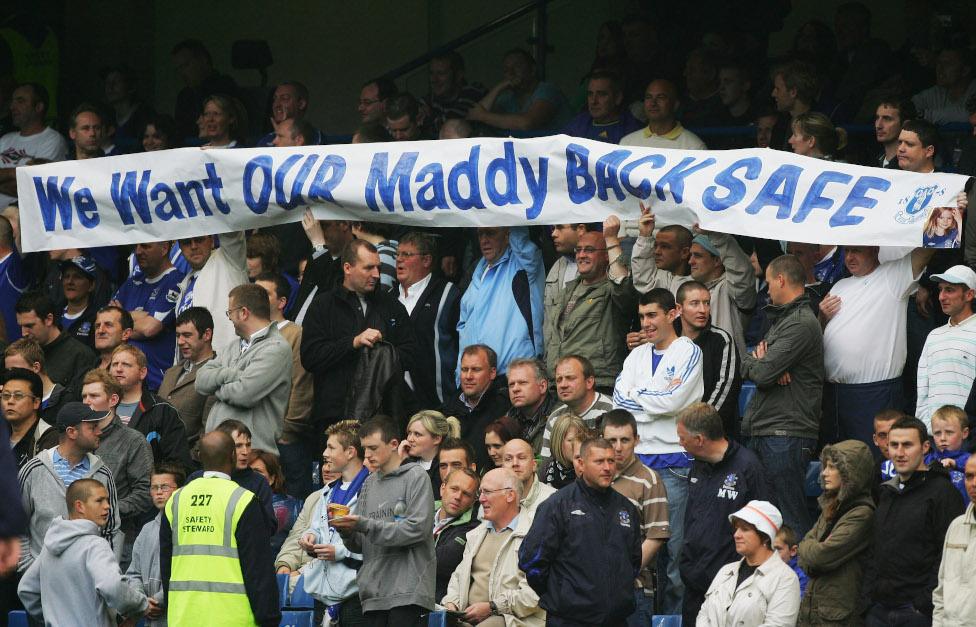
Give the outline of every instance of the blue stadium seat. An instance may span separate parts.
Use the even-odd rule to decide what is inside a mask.
[[[276,581],[279,594],[279,608],[284,608],[288,606],[288,599],[289,579],[290,575],[286,573],[282,574],[276,574]]]
[[[282,610],[282,618],[279,627],[313,627],[314,617],[313,611],[309,610]]]
[[[314,609],[314,599],[304,588],[304,574],[299,578],[287,604],[288,609]]]
[[[8,623],[9,627],[29,627],[28,617],[26,612],[22,610],[9,611],[8,618]]]
[[[447,613],[443,610],[436,610],[429,613],[427,627],[448,627],[449,624],[447,618]]]
[[[682,627],[682,615],[656,615],[652,617],[652,627]]]

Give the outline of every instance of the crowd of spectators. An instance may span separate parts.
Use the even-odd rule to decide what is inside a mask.
[[[209,624],[278,624],[281,616],[274,571],[315,598],[316,620],[342,625],[413,625],[437,608],[461,623],[490,625],[649,625],[652,614],[682,615],[686,625],[973,625],[976,536],[976,387],[976,251],[964,193],[933,211],[914,250],[776,241],[701,230],[698,225],[658,224],[651,205],[631,224],[610,215],[598,224],[428,229],[304,216],[300,223],[135,245],[23,253],[14,172],[21,165],[195,145],[211,148],[320,145],[327,136],[306,117],[312,95],[297,79],[278,84],[269,102],[271,128],[257,134],[233,80],[216,69],[204,44],[190,39],[172,48],[173,65],[184,81],[172,117],[138,101],[126,68],[106,71],[104,101],[75,107],[65,137],[49,125],[48,94],[39,83],[18,84],[10,94],[10,132],[0,137],[0,329],[3,355],[0,479],[8,504],[0,515],[0,568],[15,571],[0,583],[0,611],[25,608],[37,624],[115,624],[115,618],[179,624],[223,593]],[[541,80],[532,54],[515,48],[501,58],[501,79],[488,90],[466,76],[463,57],[452,50],[430,60],[430,93],[420,99],[383,78],[363,82],[352,143],[562,133],[620,145],[693,150],[765,147],[880,168],[976,174],[976,36],[949,29],[927,47],[898,51],[870,35],[871,12],[855,1],[838,7],[833,28],[815,20],[802,25],[786,58],[766,59],[761,36],[706,33],[686,49],[666,50],[655,20],[638,14],[600,25],[594,63],[575,91]],[[223,541],[196,552],[184,543],[207,526],[186,512],[207,494],[216,493]],[[952,143],[939,129],[946,123],[970,124],[973,136]],[[873,120],[875,136],[855,138],[840,125]],[[747,133],[709,132],[730,125]]]

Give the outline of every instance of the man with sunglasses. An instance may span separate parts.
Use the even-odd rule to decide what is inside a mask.
[[[191,270],[180,283],[175,312],[176,316],[192,306],[204,307],[215,314],[225,309],[227,296],[232,288],[249,282],[246,267],[245,241],[243,232],[219,234],[219,248],[215,248],[215,236],[199,236],[179,240],[180,249]],[[213,346],[223,347],[235,337],[234,325],[224,316],[214,315]]]
[[[549,372],[554,372],[559,358],[569,354],[582,355],[593,364],[597,389],[606,392],[612,391],[616,374],[620,372],[626,353],[624,341],[635,302],[636,293],[633,288],[629,271],[610,279],[608,275],[611,255],[615,263],[622,254],[617,238],[621,222],[614,216],[610,216],[604,223],[604,232],[590,231],[579,235],[575,250],[578,276],[566,285],[555,301],[547,306],[545,317],[550,320],[552,333],[547,336],[546,362]]]

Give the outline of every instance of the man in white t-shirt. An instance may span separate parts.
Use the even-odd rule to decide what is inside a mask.
[[[936,249],[917,248],[902,258],[881,263],[878,257],[879,247],[845,246],[845,266],[852,275],[837,282],[820,304],[821,323],[824,327],[824,357],[826,376],[823,434],[830,439],[858,439],[873,447],[873,416],[883,409],[900,408],[903,402],[902,373],[907,354],[907,311],[909,298],[918,289],[918,280]]]
[[[49,99],[47,90],[41,85],[34,83],[25,83],[18,86],[13,93],[10,106],[12,123],[19,131],[7,133],[0,140],[0,209],[16,201],[16,166],[30,165],[39,161],[63,161],[67,155],[67,144],[64,138],[56,131],[45,125]]]

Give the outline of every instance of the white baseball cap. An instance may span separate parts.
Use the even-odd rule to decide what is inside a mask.
[[[782,525],[782,516],[779,510],[768,501],[753,500],[749,502],[741,509],[729,516],[729,521],[733,523],[733,518],[737,518],[753,525],[762,533],[768,536],[772,542],[775,538],[778,531]]]
[[[934,282],[944,282],[952,284],[961,284],[965,285],[970,289],[976,290],[976,271],[965,265],[957,265],[951,267],[943,273],[931,275],[930,279]]]

